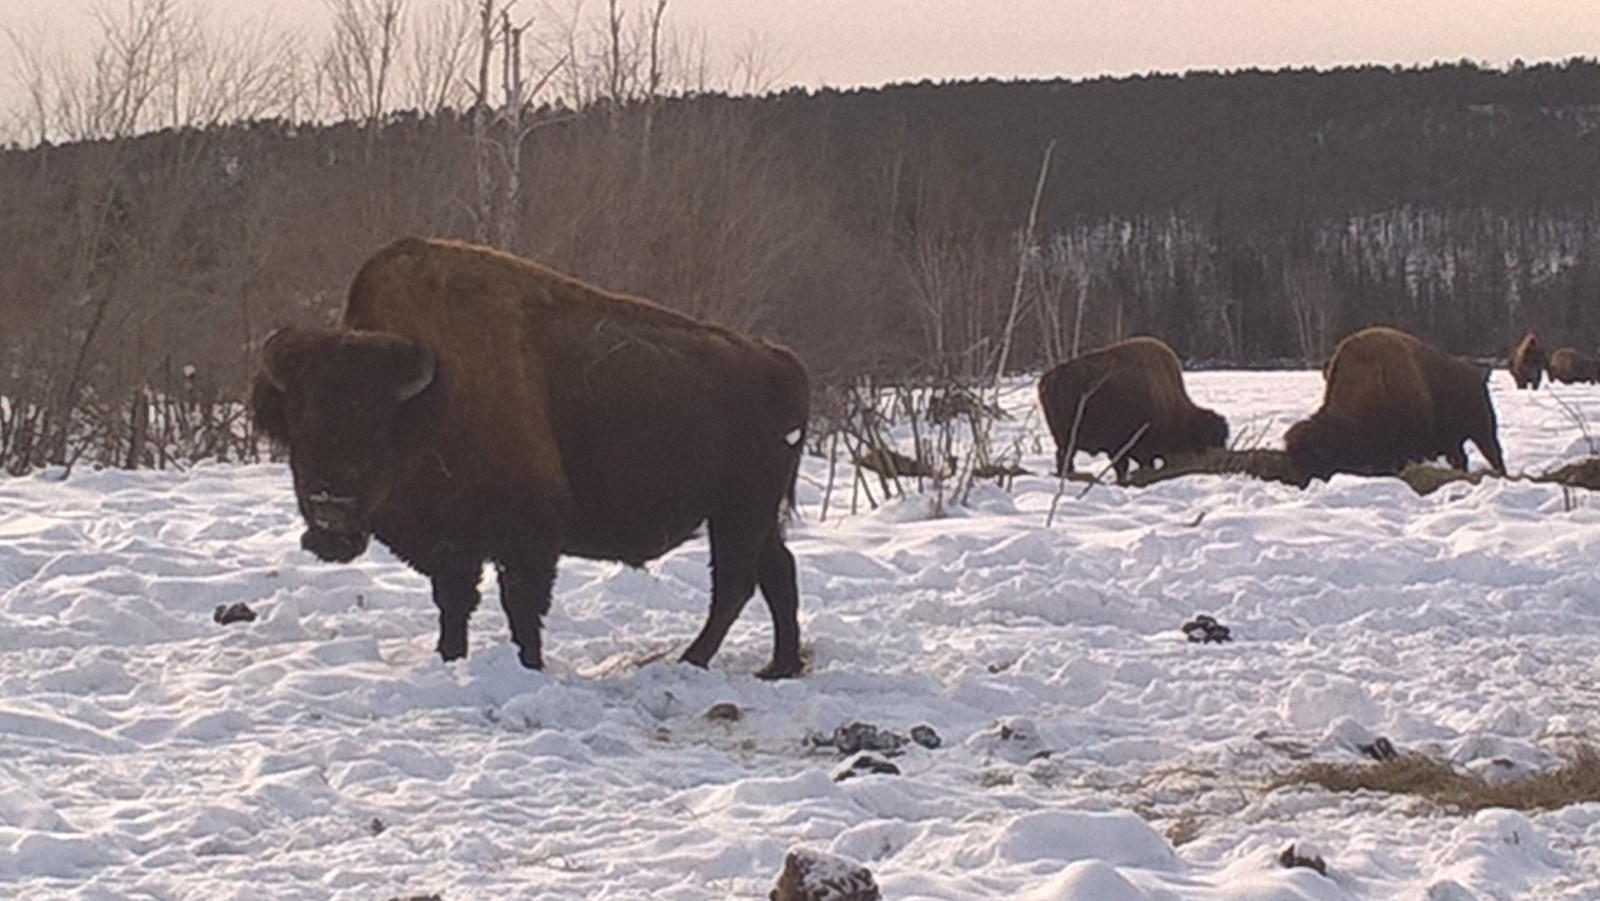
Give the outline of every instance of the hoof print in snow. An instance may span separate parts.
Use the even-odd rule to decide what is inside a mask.
[[[1279,856],[1279,863],[1286,868],[1302,867],[1311,869],[1323,876],[1327,876],[1327,868],[1324,859],[1319,855],[1308,856],[1297,853],[1296,844],[1290,844]]]
[[[837,728],[832,737],[831,744],[842,756],[865,751],[875,751],[893,755],[899,753],[909,739],[896,733],[866,723],[851,722]]]
[[[1385,762],[1398,759],[1400,755],[1398,751],[1389,739],[1380,736],[1371,743],[1358,745],[1358,750],[1364,754],[1379,762]]]
[[[782,871],[768,897],[770,901],[880,901],[882,895],[870,871],[851,860],[810,850],[803,849],[789,852]]]
[[[1219,643],[1231,641],[1231,630],[1209,615],[1200,614],[1181,627],[1190,642],[1201,643]]]
[[[711,706],[704,715],[708,721],[736,722],[742,719],[742,712],[736,704],[723,702]]]
[[[373,817],[368,824],[368,831],[374,836],[380,836],[388,827],[379,817]]]
[[[230,605],[218,605],[213,611],[213,619],[217,624],[226,625],[236,622],[252,622],[258,618],[258,614],[250,608],[243,602],[237,602]]]
[[[858,776],[869,775],[900,775],[901,771],[896,765],[887,760],[867,754],[861,754],[834,772],[833,777],[834,782],[842,782]]]
[[[925,725],[919,725],[911,729],[910,737],[913,742],[927,749],[938,749],[942,743],[942,739],[932,727]]]

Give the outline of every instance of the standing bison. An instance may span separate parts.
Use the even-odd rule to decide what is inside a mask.
[[[1214,411],[1196,406],[1185,392],[1179,358],[1169,346],[1154,337],[1136,337],[1088,352],[1048,370],[1039,381],[1040,402],[1056,446],[1056,475],[1072,472],[1072,451],[1115,454],[1126,447],[1126,452],[1112,462],[1119,483],[1126,483],[1130,459],[1148,469],[1155,459],[1225,447],[1228,437],[1228,423]]]
[[[1506,473],[1497,431],[1497,421],[1487,388],[1487,371],[1449,356],[1406,333],[1388,327],[1370,327],[1342,340],[1329,364],[1323,404],[1309,419],[1294,424],[1285,435],[1286,450],[1304,482],[1341,472],[1363,474],[1395,474],[1409,462],[1431,460],[1443,454],[1454,468],[1467,469],[1464,442],[1470,438],[1497,472]]]
[[[1550,379],[1564,383],[1600,382],[1600,361],[1571,347],[1563,347],[1550,354],[1547,366]]]
[[[1513,349],[1509,362],[1509,368],[1518,389],[1539,389],[1545,368],[1549,361],[1548,357],[1534,332],[1530,329]]]
[[[642,300],[609,294],[514,256],[455,242],[406,238],[379,252],[359,269],[337,329],[282,329],[267,342],[251,399],[253,418],[267,435],[287,447],[300,512],[307,525],[301,544],[324,561],[348,562],[362,553],[373,535],[430,580],[440,619],[438,651],[446,661],[463,657],[484,561],[496,563],[500,598],[524,667],[542,667],[540,625],[549,608],[558,557],[567,554],[641,565],[677,546],[708,521],[713,590],[708,620],[682,659],[704,668],[758,585],[773,617],[774,654],[762,677],[791,677],[801,672],[795,564],[780,527],[786,500],[791,501],[810,403],[807,373],[790,351],[691,319]]]

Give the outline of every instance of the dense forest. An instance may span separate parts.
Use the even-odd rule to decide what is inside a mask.
[[[280,324],[329,321],[359,261],[397,235],[445,235],[494,243],[595,282],[791,343],[823,383],[862,374],[963,377],[1032,369],[1126,334],[1159,334],[1189,359],[1219,365],[1316,364],[1348,330],[1373,322],[1395,323],[1462,355],[1500,356],[1528,326],[1551,343],[1593,348],[1600,333],[1600,149],[1600,63],[1579,60],[1498,70],[1472,64],[1163,75],[1086,81],[925,83],[845,91],[618,93],[577,100],[471,104],[310,121],[274,116],[13,142],[0,157],[0,398],[0,458],[14,471],[68,454],[75,421],[157,395],[239,396],[261,340]]]

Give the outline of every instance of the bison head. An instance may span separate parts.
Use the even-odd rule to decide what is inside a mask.
[[[1229,425],[1224,417],[1212,410],[1200,408],[1195,412],[1192,436],[1197,443],[1197,449],[1202,452],[1211,448],[1226,449],[1229,437]]]
[[[1325,417],[1314,415],[1310,418],[1292,425],[1285,435],[1285,448],[1294,467],[1300,476],[1302,488],[1313,479],[1328,480],[1335,472],[1347,471],[1353,450],[1350,446],[1352,435],[1348,428]]]
[[[445,388],[437,357],[429,345],[412,338],[380,332],[285,329],[273,335],[263,349],[261,366],[252,390],[251,406],[254,422],[269,437],[287,448],[299,509],[308,527],[301,544],[324,560],[346,562],[364,552],[371,532],[370,515],[387,497],[396,481],[414,468],[433,439],[444,412]]]

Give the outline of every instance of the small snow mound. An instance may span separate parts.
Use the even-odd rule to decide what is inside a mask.
[[[1171,863],[1175,855],[1169,843],[1138,816],[1126,811],[1101,812],[1057,810],[1025,814],[1012,821],[995,842],[994,858],[1009,863],[1028,863],[1041,860],[1084,861],[1097,859],[1119,866],[1162,867]]]
[[[23,836],[12,846],[9,855],[0,855],[13,857],[12,866],[0,865],[0,869],[7,869],[29,876],[69,879],[87,871],[99,869],[115,864],[123,855],[104,841],[91,836],[50,833],[32,833]]]
[[[1337,720],[1349,718],[1360,724],[1375,724],[1381,720],[1382,711],[1359,683],[1348,677],[1312,672],[1299,674],[1289,686],[1281,707],[1281,713],[1289,724],[1303,732],[1324,732]]]
[[[938,518],[938,508],[936,500],[931,496],[913,493],[908,493],[900,497],[887,501],[873,514],[876,519],[889,523],[904,523],[930,521]]]
[[[842,793],[827,773],[816,770],[808,770],[792,776],[745,779],[698,793],[699,798],[690,805],[697,812],[703,814],[743,807],[771,809],[785,805],[814,801],[821,798],[837,797]]]
[[[1114,867],[1100,860],[1085,860],[1071,864],[1047,882],[1022,896],[1025,901],[1148,901],[1152,896],[1131,883]]]
[[[1365,748],[1373,748],[1379,737],[1373,731],[1349,716],[1341,716],[1331,721],[1323,732],[1316,749],[1321,752],[1332,751],[1341,751],[1353,754],[1366,754]]]
[[[1548,877],[1556,861],[1544,834],[1522,813],[1505,809],[1488,809],[1480,812],[1456,828],[1442,859],[1445,865],[1442,875],[1467,886],[1492,887],[1515,894],[1529,887],[1531,881]]]
[[[1018,716],[1003,717],[991,728],[974,734],[966,740],[965,745],[972,751],[1019,764],[1025,763],[1046,749],[1037,727],[1029,718]]]
[[[1450,879],[1443,879],[1429,885],[1426,889],[1425,896],[1425,901],[1479,901],[1479,896],[1475,894],[1454,880]]]
[[[967,510],[977,513],[1000,515],[1012,515],[1018,512],[1013,494],[1002,487],[989,482],[980,482],[972,486],[967,499]]]

